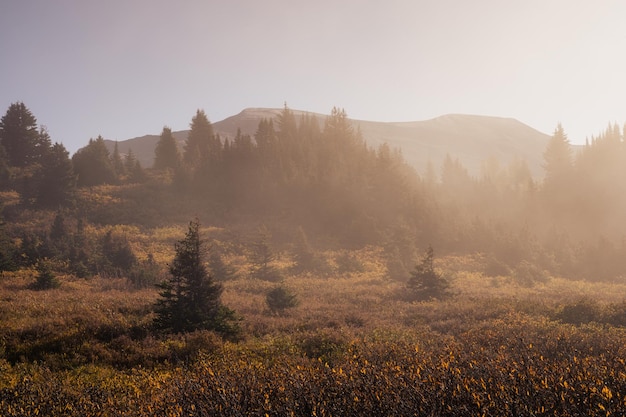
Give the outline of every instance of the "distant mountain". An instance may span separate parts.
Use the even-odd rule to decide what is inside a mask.
[[[385,142],[393,148],[400,148],[406,161],[420,173],[424,173],[429,161],[438,169],[447,154],[459,159],[472,175],[479,174],[483,162],[495,156],[503,165],[521,159],[526,161],[532,173],[538,177],[543,175],[542,169],[543,153],[550,137],[512,118],[454,114],[449,114],[429,120],[409,122],[381,122],[352,120],[354,127],[359,129],[366,142],[372,147],[376,147]],[[213,123],[214,131],[224,138],[234,138],[238,128],[245,134],[254,136],[260,120],[264,118],[275,118],[283,109],[248,108],[238,114]],[[147,135],[118,142],[119,153],[126,154],[130,148],[144,167],[152,166],[158,135]],[[321,128],[327,115],[292,110],[297,120],[303,114],[310,114],[317,117]],[[182,147],[187,136],[188,130],[172,133]],[[107,146],[112,152],[115,142],[107,140]]]

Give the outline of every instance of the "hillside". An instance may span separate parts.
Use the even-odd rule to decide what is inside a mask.
[[[537,177],[542,175],[542,158],[549,136],[538,131],[514,119],[485,116],[451,114],[424,121],[402,122],[380,122],[357,120],[352,121],[354,127],[360,129],[363,137],[368,144],[375,147],[385,142],[393,148],[400,148],[406,161],[419,172],[424,172],[430,160],[437,169],[447,154],[459,159],[472,174],[479,174],[482,162],[491,157],[496,157],[503,165],[517,159],[526,160],[532,173]],[[214,131],[224,138],[234,138],[238,128],[245,134],[254,135],[260,121],[264,118],[275,118],[282,109],[250,108],[223,120],[213,123]],[[144,167],[151,167],[154,156],[154,148],[158,140],[159,135],[148,135],[118,142],[119,152],[126,153],[130,148]],[[188,130],[172,133],[182,146],[187,136]],[[321,127],[326,116],[312,113],[317,117]],[[293,110],[296,118],[308,112]],[[115,142],[107,140],[107,145],[111,151]]]

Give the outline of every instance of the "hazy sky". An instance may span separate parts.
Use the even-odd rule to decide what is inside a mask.
[[[350,118],[383,121],[426,120],[449,112],[512,117],[550,135],[559,121],[574,144],[603,130],[609,122],[626,123],[626,1],[547,0],[432,0],[312,0],[222,0],[185,1],[125,0],[0,0],[0,114],[4,114],[10,104],[21,100],[48,129],[52,137],[73,152],[101,133],[106,138],[122,140],[160,131],[165,124],[176,130],[186,129],[197,108],[203,108],[213,123],[250,107],[282,107],[284,102],[291,108],[328,114],[333,106],[344,107]]]

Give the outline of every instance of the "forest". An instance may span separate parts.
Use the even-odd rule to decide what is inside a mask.
[[[440,167],[429,166],[422,176],[404,161],[401,149],[368,146],[343,109],[333,108],[323,124],[309,114],[296,118],[287,105],[276,119],[262,119],[253,137],[240,132],[233,138],[220,138],[201,109],[191,118],[189,135],[181,148],[168,127],[163,127],[151,167],[143,167],[132,153],[109,152],[101,135],[71,156],[62,144],[54,142],[23,102],[11,104],[0,122],[0,415],[58,415],[260,415],[504,415],[519,416],[620,415],[626,407],[626,200],[626,130],[612,124],[575,152],[562,125],[556,127],[544,151],[544,176],[536,179],[523,161],[485,160],[480,175],[471,175],[451,152]]]

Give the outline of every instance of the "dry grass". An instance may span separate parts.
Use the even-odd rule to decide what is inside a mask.
[[[591,284],[555,278],[531,287],[520,286],[510,277],[490,278],[479,272],[477,257],[438,259],[437,268],[452,280],[455,297],[444,301],[409,302],[405,296],[404,283],[388,280],[380,248],[367,248],[354,253],[365,267],[361,273],[287,275],[281,284],[297,294],[300,304],[281,315],[270,314],[265,303],[265,293],[278,284],[251,279],[244,274],[224,283],[223,302],[244,317],[242,341],[226,343],[210,332],[163,337],[150,333],[151,307],[158,295],[156,289],[132,290],[125,279],[60,277],[61,288],[48,291],[31,291],[27,285],[34,280],[34,271],[5,272],[0,280],[0,360],[0,413],[7,416],[40,413],[48,415],[192,415],[194,408],[207,414],[240,415],[343,415],[386,414],[400,414],[409,409],[449,416],[489,414],[566,415],[579,411],[586,415],[606,415],[626,407],[626,366],[623,360],[626,331],[607,323],[569,324],[560,321],[564,307],[584,297],[593,300],[600,311],[623,308],[624,284]],[[156,230],[150,233],[132,228],[133,239],[152,241],[159,259],[166,259],[171,249],[159,250],[184,233],[183,227]],[[226,260],[242,269],[248,267],[242,254],[233,251]],[[284,253],[275,264],[287,269],[292,262]],[[329,252],[325,254],[331,264],[340,253]]]

